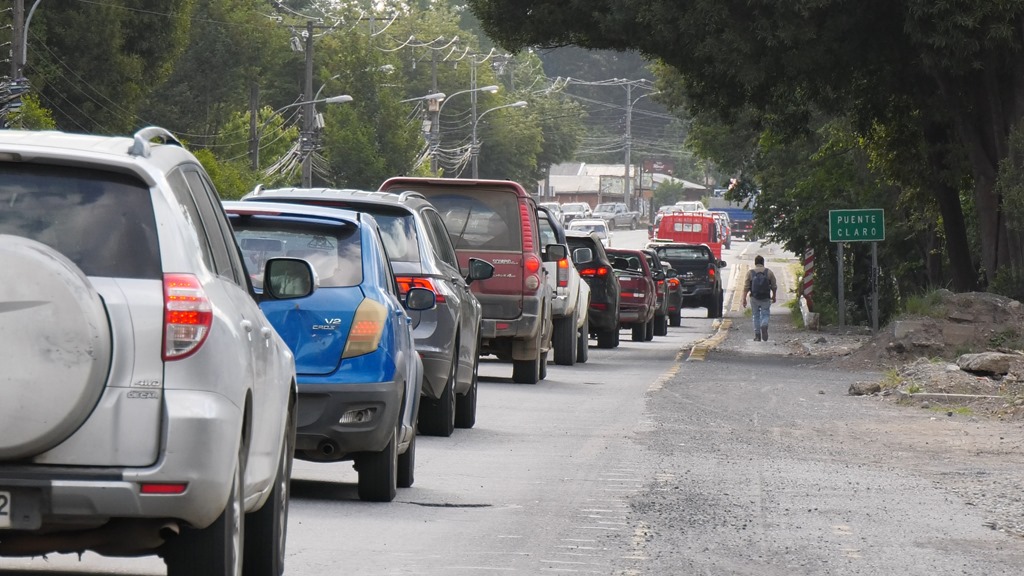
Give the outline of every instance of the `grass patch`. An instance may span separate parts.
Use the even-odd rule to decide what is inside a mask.
[[[936,318],[944,318],[947,312],[941,296],[937,290],[923,294],[910,296],[906,298],[903,304],[903,312],[910,315]]]
[[[973,410],[971,408],[964,406],[932,406],[929,410],[948,415],[951,413],[956,415],[965,416],[970,416],[974,414]]]
[[[896,389],[901,384],[902,380],[897,370],[893,368],[885,370],[882,380],[880,382],[881,389]]]
[[[992,335],[989,340],[990,346],[994,348],[1007,348],[1019,350],[1024,348],[1024,339],[1016,329],[1011,328]]]

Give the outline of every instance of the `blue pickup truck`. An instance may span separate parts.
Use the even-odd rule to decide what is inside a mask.
[[[748,208],[742,204],[728,201],[722,198],[715,197],[709,199],[708,210],[725,212],[729,215],[732,237],[741,237],[749,241],[757,241],[757,236],[753,229],[754,219],[752,210],[753,206],[752,201]]]

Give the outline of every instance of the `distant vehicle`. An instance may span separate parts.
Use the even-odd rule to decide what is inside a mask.
[[[570,251],[563,226],[555,218],[553,213],[542,205],[538,209],[538,221],[542,246],[546,246],[544,253],[545,259],[544,266],[548,272],[547,278],[552,290],[552,313],[553,323],[552,344],[555,364],[571,366],[578,362],[583,363],[588,360],[588,313],[590,297],[590,289],[587,283],[582,280],[574,264],[587,264],[594,257],[591,250]],[[565,247],[566,256],[558,261],[547,258],[546,247],[555,244]]]
[[[284,302],[264,299],[259,306],[294,353],[298,382],[298,412],[300,416],[296,442],[296,457],[316,462],[353,461],[358,474],[358,493],[361,500],[387,502],[394,499],[397,487],[410,487],[414,480],[416,425],[424,366],[415,349],[411,323],[404,309],[427,310],[435,307],[435,293],[423,288],[412,288],[402,298],[387,258],[376,221],[372,216],[335,208],[271,202],[231,201],[223,203],[246,261],[258,264],[270,258],[286,257],[308,262],[316,273],[316,289],[304,297]],[[256,289],[274,292],[274,285],[255,280]]]
[[[605,220],[608,224],[609,228],[614,229],[621,226],[627,227],[631,230],[635,230],[639,224],[640,216],[638,212],[629,210],[625,203],[604,203],[596,205],[592,213],[592,217]]]
[[[698,244],[704,244],[709,246],[716,258],[720,259],[722,254],[723,241],[720,235],[720,228],[718,222],[708,213],[687,213],[667,214],[662,218],[652,240],[657,241]]]
[[[666,273],[666,280],[668,308],[668,320],[669,326],[676,327],[680,326],[681,322],[682,294],[681,284],[677,271],[667,262],[662,261],[662,265]]]
[[[726,262],[715,257],[709,246],[702,244],[652,242],[647,246],[656,251],[663,262],[667,262],[676,270],[681,286],[681,308],[707,308],[707,318],[721,318],[724,311],[724,293],[720,271],[726,266]]]
[[[706,212],[708,211],[703,202],[699,201],[678,201],[675,205],[680,207],[683,212]]]
[[[275,576],[284,570],[289,484],[297,420],[295,366],[292,353],[260,309],[256,299],[292,307],[313,288],[313,270],[300,260],[270,259],[259,270],[281,290],[256,296],[214,185],[198,160],[165,129],[147,126],[130,138],[0,129],[0,336],[0,555],[28,556],[93,551],[112,556],[162,555],[168,576],[248,574]]]
[[[538,206],[548,209],[557,219],[560,223],[564,224],[565,222],[563,210],[561,206],[558,202],[543,202],[538,204]]]
[[[612,258],[612,265],[620,284],[619,324],[621,328],[630,328],[632,332],[632,340],[637,342],[653,340],[654,334],[654,318],[657,311],[657,291],[654,273],[644,252],[640,250],[610,249],[607,254]],[[657,273],[664,274],[659,269]]]
[[[488,263],[471,258],[469,269],[463,273],[441,216],[421,194],[322,188],[258,189],[243,197],[242,201],[286,202],[343,208],[373,215],[378,225],[402,298],[413,287],[427,288],[436,294],[437,306],[424,311],[410,310],[416,349],[423,361],[424,375],[418,429],[424,435],[449,437],[456,428],[471,428],[475,425],[478,388],[479,335],[482,313],[481,305],[470,289],[471,282],[490,278],[494,268]]]
[[[731,233],[733,236],[742,238],[749,241],[755,241],[758,239],[754,231],[753,199],[746,205],[735,202],[730,202],[722,198],[713,198],[709,200],[712,210],[719,210],[728,214],[730,219]]]
[[[606,221],[601,219],[575,219],[570,222],[567,227],[568,230],[573,230],[596,234],[606,249],[612,247],[612,234]]]
[[[394,192],[412,191],[421,193],[436,207],[448,231],[462,267],[468,270],[470,258],[477,258],[494,264],[493,278],[472,283],[471,288],[483,307],[483,319],[481,325],[481,350],[513,364],[512,377],[516,383],[535,384],[546,377],[553,322],[551,288],[545,277],[544,259],[555,261],[565,258],[565,247],[541,245],[536,203],[521,185],[508,180],[476,180],[470,179],[395,177],[384,182],[379,189]]]
[[[663,336],[667,335],[668,322],[668,295],[667,276],[664,269],[663,264],[655,251],[650,249],[644,249],[643,252],[647,259],[656,287],[656,310],[654,320],[654,336]]]
[[[732,234],[730,217],[728,213],[723,211],[711,211],[712,215],[719,224],[719,236],[722,240],[725,249],[731,249],[731,244]]]
[[[561,206],[563,217],[563,223],[567,224],[573,220],[579,218],[590,218],[592,215],[591,207],[587,204],[582,202],[576,203],[566,203]]]
[[[589,334],[597,339],[599,348],[613,348],[619,346],[619,317],[620,285],[612,267],[611,259],[608,255],[600,238],[595,233],[569,229],[566,233],[567,241],[572,252],[582,248],[590,248],[594,259],[586,264],[575,263],[580,275],[590,288]]]

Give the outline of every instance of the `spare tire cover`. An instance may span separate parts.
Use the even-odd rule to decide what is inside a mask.
[[[104,390],[111,359],[111,337],[104,304],[84,273],[67,258],[44,244],[23,237],[0,235],[0,269],[4,278],[0,283],[0,433],[0,460],[20,459],[46,451],[67,438],[86,420]]]

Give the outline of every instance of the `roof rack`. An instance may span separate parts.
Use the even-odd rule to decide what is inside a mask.
[[[405,191],[399,194],[399,201],[402,202],[409,198],[417,198],[421,199],[426,200],[426,198],[422,193],[414,191]]]
[[[161,144],[170,144],[182,147],[181,142],[176,139],[169,131],[163,128],[155,126],[150,126],[141,129],[134,134],[134,141],[128,152],[131,156],[149,157],[151,153],[151,148],[150,144],[153,139],[159,138]]]

